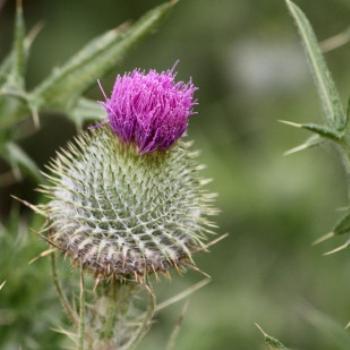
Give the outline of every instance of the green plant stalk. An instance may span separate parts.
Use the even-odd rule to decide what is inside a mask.
[[[152,319],[154,315],[156,307],[156,300],[155,295],[153,291],[148,285],[144,285],[149,297],[149,303],[148,308],[144,317],[140,325],[136,331],[134,333],[129,341],[123,348],[123,350],[132,350],[136,349],[136,348],[143,337],[147,332],[151,324]]]
[[[64,293],[60,283],[57,269],[56,254],[57,253],[52,253],[50,257],[51,259],[51,265],[53,282],[62,305],[62,306],[66,313],[69,318],[73,324],[77,324],[78,322],[77,316],[76,314],[70,305]]]
[[[80,289],[79,306],[80,310],[79,311],[80,315],[79,316],[79,337],[78,350],[84,350],[85,348],[85,296],[85,288],[84,273],[82,265],[80,268]]]
[[[104,289],[105,293],[106,293],[105,297],[107,302],[107,314],[105,323],[103,328],[101,332],[100,339],[107,342],[113,337],[114,331],[117,324],[119,318],[123,317],[127,312],[129,307],[130,299],[130,294],[133,288],[132,285],[123,284],[119,281],[114,279],[111,281],[111,285]]]
[[[92,334],[89,340],[89,348],[94,349],[108,350],[116,348],[121,349],[133,336],[135,325],[128,325],[128,312],[136,294],[139,290],[135,283],[122,282],[115,279],[101,283],[93,294],[95,294],[90,310],[95,317],[89,317],[92,315],[86,315],[86,326]],[[129,347],[124,348],[129,350]]]
[[[118,318],[117,313],[118,313],[117,292],[117,281],[113,280],[111,283],[110,291],[110,295],[106,298],[108,298],[108,303],[110,306],[107,311],[107,315],[105,323],[105,326],[101,333],[101,339],[105,339],[108,341],[113,335],[114,328],[116,324]]]

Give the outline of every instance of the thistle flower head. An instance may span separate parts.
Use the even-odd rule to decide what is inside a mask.
[[[193,113],[193,107],[195,103],[193,96],[196,88],[191,82],[185,83],[181,81],[176,82],[173,69],[159,73],[152,69],[147,73],[137,69],[129,73],[117,76],[111,96],[103,103],[107,112],[110,126],[114,133],[118,135],[123,142],[128,143],[132,142],[136,144],[140,153],[150,153],[159,150],[166,150],[172,145],[183,135],[187,128],[189,118]]]
[[[146,74],[136,71],[118,78],[111,98],[104,103],[109,113],[110,125],[84,132],[52,161],[48,177],[50,184],[42,189],[51,200],[43,207],[49,223],[47,238],[50,243],[70,256],[81,265],[99,275],[126,278],[130,276],[145,276],[150,272],[167,271],[173,266],[180,267],[192,260],[192,254],[204,248],[204,242],[212,224],[208,217],[216,212],[211,203],[214,197],[204,189],[207,182],[201,178],[199,172],[201,166],[196,163],[196,152],[191,151],[191,143],[181,140],[168,149],[186,130],[187,121],[192,109],[194,86],[190,83],[175,83],[173,72],[169,71],[158,74],[154,70]],[[136,142],[137,149],[125,143]]]

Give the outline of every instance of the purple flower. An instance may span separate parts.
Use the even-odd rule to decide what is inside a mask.
[[[103,104],[108,114],[108,118],[111,129],[126,143],[135,143],[142,154],[167,149],[178,139],[183,135],[187,128],[189,118],[193,113],[193,107],[196,103],[193,97],[196,88],[191,81],[185,83],[181,81],[175,83],[175,75],[173,69],[165,71],[159,73],[154,70],[146,72],[137,69],[129,73],[117,77],[113,89],[111,97],[106,99]]]

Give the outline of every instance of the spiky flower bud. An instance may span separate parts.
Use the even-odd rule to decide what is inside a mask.
[[[196,161],[196,152],[191,151],[189,142],[179,141],[172,147],[168,149],[185,131],[193,102],[192,97],[194,86],[181,83],[174,84],[172,73],[159,74],[153,71],[145,75],[136,71],[117,80],[111,99],[106,102],[110,124],[81,134],[76,140],[58,154],[50,166],[53,175],[48,175],[51,184],[44,189],[51,199],[44,208],[50,224],[48,241],[66,253],[83,266],[97,274],[104,276],[112,275],[120,278],[139,277],[155,271],[166,271],[173,267],[181,266],[190,260],[193,253],[203,248],[203,241],[210,230],[208,216],[214,213],[211,203],[213,196],[203,188],[206,182],[198,173],[201,168]]]

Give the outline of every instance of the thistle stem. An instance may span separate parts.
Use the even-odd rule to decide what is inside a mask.
[[[116,324],[118,317],[118,290],[117,292],[118,286],[118,282],[117,281],[113,279],[111,286],[110,294],[108,298],[109,300],[109,307],[107,311],[108,312],[106,320],[104,329],[102,332],[102,338],[109,339],[113,337],[114,328]],[[121,292],[120,289],[119,292]]]
[[[135,349],[139,342],[147,332],[151,323],[153,317],[155,312],[156,306],[156,298],[154,293],[152,289],[149,285],[145,284],[143,286],[147,292],[149,297],[149,305],[148,309],[145,314],[144,318],[141,323],[139,327],[135,332],[133,336],[128,342],[122,349],[129,350]]]
[[[80,270],[80,296],[79,300],[80,300],[79,306],[80,310],[79,321],[79,343],[78,350],[84,350],[85,330],[85,290],[84,275],[83,268],[81,265]]]
[[[78,324],[78,319],[76,314],[73,309],[69,303],[67,298],[61,286],[58,273],[56,259],[56,253],[53,253],[49,256],[51,256],[51,266],[53,282],[59,297],[62,306],[71,322],[75,324]]]

